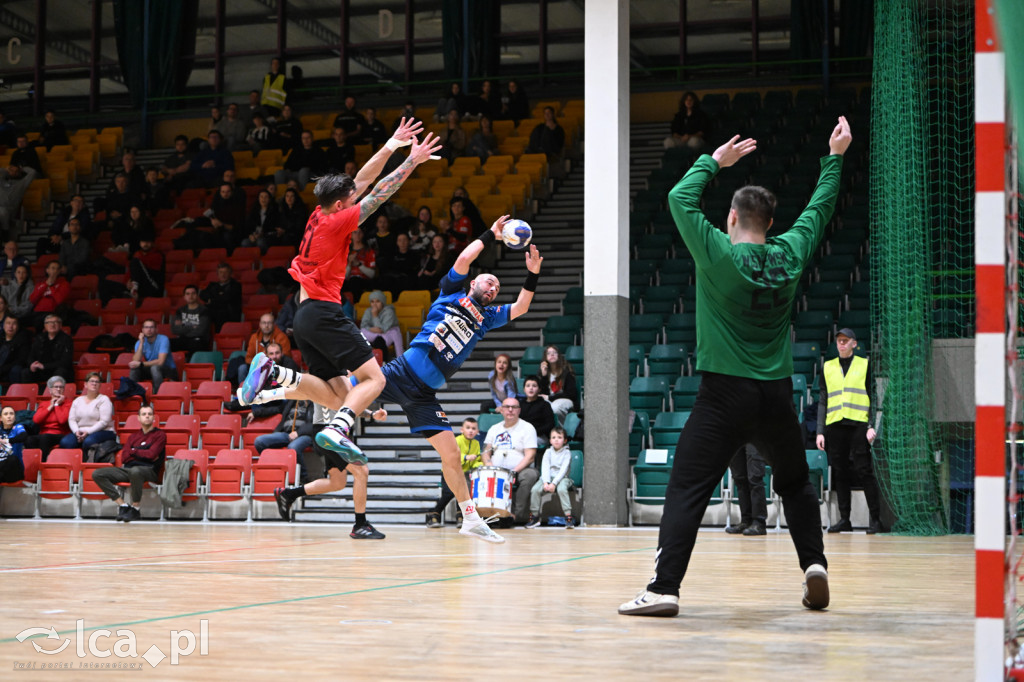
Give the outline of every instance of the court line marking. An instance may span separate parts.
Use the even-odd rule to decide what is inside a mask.
[[[632,553],[642,551],[650,551],[650,547],[584,555],[553,561],[505,568],[457,576],[429,579],[414,582],[352,590],[342,592],[291,598],[266,602],[261,602],[151,618],[84,628],[82,632],[90,632],[102,629],[113,629],[137,625],[241,610],[260,607],[287,604],[380,591],[448,582],[492,575],[594,558]],[[16,637],[0,639],[0,644],[19,642]],[[58,635],[76,634],[78,629],[58,631]]]

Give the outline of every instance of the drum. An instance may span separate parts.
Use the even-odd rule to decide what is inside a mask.
[[[469,473],[471,488],[471,494],[479,514],[483,517],[496,515],[500,517],[511,517],[512,500],[511,496],[513,475],[511,471],[502,467],[488,466],[473,468]]]

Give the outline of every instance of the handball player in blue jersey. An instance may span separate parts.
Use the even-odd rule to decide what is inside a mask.
[[[440,296],[432,303],[422,329],[403,354],[383,367],[385,385],[378,400],[400,404],[407,415],[411,431],[425,437],[441,457],[444,478],[459,504],[464,518],[461,534],[496,543],[504,542],[503,538],[490,529],[475,509],[461,467],[460,452],[447,417],[437,400],[436,393],[466,360],[476,344],[489,330],[497,328],[526,313],[533,299],[542,261],[535,245],[531,245],[525,259],[528,275],[516,301],[510,305],[493,305],[500,290],[498,278],[486,272],[469,281],[469,269],[474,260],[500,236],[509,216],[501,216],[492,227],[462,252],[449,272],[440,281]],[[290,389],[274,389],[260,393],[260,402],[290,398]],[[302,494],[301,487],[284,491],[289,503]],[[327,449],[335,449],[331,442],[318,440],[318,444]]]

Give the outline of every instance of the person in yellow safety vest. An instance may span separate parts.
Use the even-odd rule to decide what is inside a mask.
[[[281,70],[281,61],[277,58],[272,58],[270,66],[270,70],[265,76],[263,82],[260,103],[270,116],[276,117],[285,104],[287,95],[285,88],[286,76]]]
[[[868,387],[868,359],[853,355],[858,343],[854,331],[848,328],[838,330],[836,341],[839,356],[824,363],[822,384],[819,399],[816,444],[818,449],[826,451],[832,471],[832,486],[837,494],[840,520],[828,528],[829,534],[854,530],[850,521],[851,503],[851,475],[855,473],[864,490],[870,517],[867,533],[871,535],[882,530],[880,518],[879,493],[874,474],[869,446],[876,437],[875,429],[870,426],[871,408]]]

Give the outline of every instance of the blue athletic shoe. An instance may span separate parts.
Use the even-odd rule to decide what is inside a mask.
[[[332,425],[328,425],[323,430],[316,434],[315,439],[316,444],[323,448],[340,454],[347,462],[358,465],[366,465],[367,457],[359,447],[342,431]]]
[[[250,364],[249,372],[239,389],[237,393],[240,402],[243,406],[252,404],[257,395],[269,382],[274,363],[264,352],[258,352]]]

